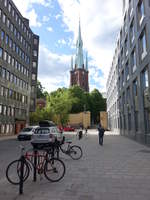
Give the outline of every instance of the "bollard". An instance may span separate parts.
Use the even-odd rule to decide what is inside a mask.
[[[23,194],[23,180],[24,176],[23,178],[24,172],[24,158],[25,160],[24,155],[22,155],[20,160],[21,162],[20,174],[20,178],[19,189],[19,194]]]
[[[37,160],[37,150],[34,150],[34,170],[33,177],[33,181],[36,182],[37,176],[36,178],[36,174]]]

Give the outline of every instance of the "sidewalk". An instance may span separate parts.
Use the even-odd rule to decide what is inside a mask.
[[[0,184],[0,199],[3,200],[69,200],[150,200],[150,150],[149,148],[127,138],[117,135],[115,136],[107,133],[107,134],[104,138],[104,146],[99,146],[98,144],[97,131],[92,130],[88,130],[89,135],[78,142],[73,135],[74,142],[82,147],[84,154],[82,159],[76,161],[64,155],[61,155],[61,159],[65,162],[66,168],[66,173],[64,179],[57,183],[52,183],[43,178],[40,182],[39,177],[35,184],[31,179],[24,183],[24,194],[21,196],[18,195],[18,187],[11,185],[4,179]]]

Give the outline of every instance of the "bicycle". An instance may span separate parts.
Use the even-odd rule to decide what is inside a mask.
[[[40,175],[44,173],[44,175],[47,179],[48,180],[52,182],[57,182],[63,178],[66,170],[65,165],[60,159],[52,157],[50,159],[50,154],[52,153],[50,150],[50,148],[46,150],[41,151],[34,149],[32,149],[26,152],[24,147],[21,147],[21,155],[23,155],[24,168],[23,173],[23,182],[27,180],[30,174],[30,170],[31,171],[33,167]],[[21,161],[22,163],[21,157],[17,160],[15,160],[10,163],[7,167],[6,170],[6,177],[9,182],[15,185],[17,185],[20,183],[21,165]],[[37,162],[37,163],[35,166],[34,160],[36,156]]]
[[[61,149],[61,152],[69,156],[74,160],[78,160],[82,157],[83,153],[81,147],[76,145],[71,145],[72,143],[72,141],[66,141],[65,143],[65,137],[64,137],[62,142],[60,144],[59,141],[55,147],[55,153],[57,154],[57,158],[59,158],[59,153]],[[63,146],[66,142],[67,146],[65,149]]]

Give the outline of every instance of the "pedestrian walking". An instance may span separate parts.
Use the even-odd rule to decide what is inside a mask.
[[[99,141],[99,145],[101,145],[102,147],[103,143],[103,139],[105,130],[103,128],[99,122],[98,127],[98,133]]]

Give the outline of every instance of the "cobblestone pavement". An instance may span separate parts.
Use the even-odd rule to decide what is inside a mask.
[[[73,135],[73,143],[78,144],[82,147],[84,154],[82,159],[76,161],[64,155],[61,155],[61,159],[65,162],[66,168],[66,173],[64,178],[59,183],[54,183],[48,182],[44,177],[41,181],[38,176],[38,179],[36,183],[32,182],[32,178],[24,183],[24,194],[20,196],[18,193],[18,187],[11,185],[4,178],[0,183],[0,199],[3,200],[50,200],[48,199],[55,200],[150,200],[150,150],[149,148],[124,137],[117,135],[111,135],[108,132],[104,139],[104,146],[99,146],[96,131],[88,131],[89,133],[88,137],[85,137],[78,142]]]

